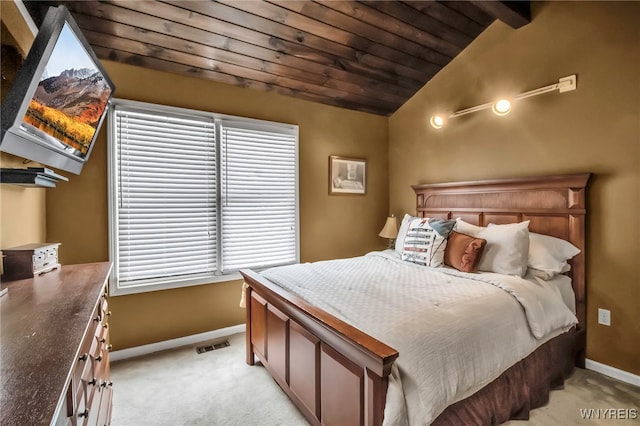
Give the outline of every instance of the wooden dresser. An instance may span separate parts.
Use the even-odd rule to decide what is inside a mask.
[[[108,322],[109,314],[106,287],[111,268],[110,262],[76,265],[65,265],[54,271],[33,278],[1,283],[9,291],[0,298],[1,331],[0,344],[0,424],[4,426],[21,425],[110,425],[113,386],[109,380],[109,335]]]

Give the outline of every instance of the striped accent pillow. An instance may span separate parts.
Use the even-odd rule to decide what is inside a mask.
[[[455,220],[445,220],[430,218],[416,218],[409,223],[408,230],[404,242],[402,253],[402,260],[418,264],[419,265],[433,267],[439,267],[443,265],[445,250],[448,236],[455,224]]]

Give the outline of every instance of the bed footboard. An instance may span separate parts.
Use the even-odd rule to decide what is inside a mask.
[[[277,286],[250,270],[242,270],[246,285],[246,362],[252,366],[257,359],[265,366],[275,380],[309,421],[314,424],[382,425],[388,380],[392,364],[398,356],[398,352],[392,348],[325,312],[308,304],[298,297]]]

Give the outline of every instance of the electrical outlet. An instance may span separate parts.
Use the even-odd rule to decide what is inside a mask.
[[[606,309],[603,309],[599,308],[598,311],[598,323],[603,325],[610,326],[611,324],[611,320],[610,311]]]

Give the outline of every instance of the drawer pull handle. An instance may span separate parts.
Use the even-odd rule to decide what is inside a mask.
[[[103,358],[102,355],[100,355],[94,359],[97,360],[95,361],[101,362]]]
[[[112,344],[108,344],[110,345],[106,345],[108,346],[106,347],[107,351],[111,352],[113,347]]]
[[[109,324],[107,323],[106,322],[103,326],[103,328],[108,329],[109,328]]]
[[[101,320],[99,315],[97,316],[93,319],[93,321],[97,322],[101,322],[99,321]]]
[[[101,338],[99,341],[99,343],[104,343],[106,342],[106,338]]]
[[[86,409],[83,412],[79,413],[78,417],[88,417],[89,411],[90,410]]]
[[[79,361],[87,362],[85,361],[88,359],[88,355],[89,354],[85,353],[83,355],[79,357]]]
[[[105,388],[108,387],[110,387],[114,384],[110,381],[106,381],[102,382],[101,386]]]
[[[110,312],[109,310],[106,314],[106,316],[111,316],[112,314],[111,310]]]
[[[97,383],[97,378],[94,377],[91,381],[88,382],[89,385],[91,385],[95,386]]]

